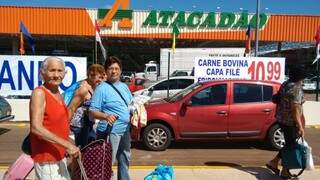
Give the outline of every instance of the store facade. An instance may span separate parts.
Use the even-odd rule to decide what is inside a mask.
[[[180,32],[177,38],[177,47],[244,47],[247,38],[245,33],[249,23],[254,31],[257,18],[255,14],[246,11],[238,12],[209,12],[195,11],[191,12],[179,11],[169,11],[151,10],[146,11],[130,10],[117,10],[74,8],[28,7],[0,6],[0,48],[1,54],[19,54],[19,25],[22,21],[36,41],[36,55],[59,55],[86,56],[92,62],[95,58],[95,19],[100,23],[100,32],[104,46],[107,50],[109,55],[118,55],[128,62],[130,69],[140,68],[146,61],[153,60],[157,60],[161,48],[170,48],[172,41],[172,33],[173,25],[177,26]],[[277,51],[282,52],[281,46],[285,43],[303,43],[310,44],[310,49],[314,48],[314,36],[317,29],[320,24],[320,16],[263,14],[260,14],[259,35],[259,45],[262,46],[273,44],[277,44]],[[300,57],[308,59],[315,55],[313,51],[309,50]],[[251,33],[252,45],[254,47],[255,33]],[[32,54],[30,47],[26,47],[26,54]],[[102,62],[100,50],[98,52],[98,59]]]

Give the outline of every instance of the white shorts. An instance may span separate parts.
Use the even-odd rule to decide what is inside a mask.
[[[35,171],[37,179],[42,180],[71,180],[67,167],[66,158],[65,158],[60,161],[53,163],[34,163]]]

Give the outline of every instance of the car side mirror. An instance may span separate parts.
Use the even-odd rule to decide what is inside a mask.
[[[183,101],[183,106],[186,107],[193,105],[192,104],[192,100],[190,99],[188,100],[184,102]]]
[[[152,91],[150,92],[154,91],[154,87],[151,87],[147,90],[150,91]]]
[[[186,100],[188,101],[183,102],[180,109],[180,116],[185,116],[185,115],[187,111],[187,107],[192,105],[192,101],[190,100]]]

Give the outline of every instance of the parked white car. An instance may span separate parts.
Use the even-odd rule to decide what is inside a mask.
[[[194,76],[178,76],[176,77],[170,77],[169,81],[166,79],[160,81],[153,84],[147,88],[134,92],[134,96],[140,95],[149,96],[153,99],[156,98],[166,98],[167,96],[167,89],[169,85],[169,96],[170,96],[185,88],[194,83]]]
[[[305,79],[303,82],[303,88],[302,86],[303,90],[308,91],[312,91],[316,89],[316,82],[314,82],[309,79]]]
[[[303,90],[308,91],[314,91],[316,90],[317,80],[316,78],[318,77],[315,76],[311,78],[306,78],[303,82]],[[319,88],[320,86],[320,81],[319,83]]]
[[[190,76],[192,71],[190,70],[191,71],[181,70],[177,70],[175,71],[170,75],[171,77],[182,76]]]

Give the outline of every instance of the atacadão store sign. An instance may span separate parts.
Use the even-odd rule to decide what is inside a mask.
[[[250,23],[252,27],[256,26],[257,15],[253,15],[249,16],[249,13],[245,12],[239,14],[228,12],[216,13],[214,12],[206,13],[198,11],[196,12],[186,13],[185,11],[181,11],[177,13],[173,11],[156,11],[154,10],[149,13],[147,17],[143,23],[143,26],[157,26],[166,27],[171,26],[175,23],[178,27],[199,28],[246,28]],[[260,19],[259,28],[263,27],[266,23],[269,17],[265,14],[260,14]]]
[[[111,21],[118,20],[120,21],[125,19],[131,21],[131,25],[129,27],[128,25],[123,27],[119,24],[119,28],[131,29],[133,25],[137,22],[141,22],[143,23],[138,25],[139,27],[160,28],[172,28],[173,24],[176,24],[179,28],[196,29],[233,29],[246,28],[250,24],[254,29],[256,26],[257,17],[256,14],[251,14],[246,11],[240,13],[228,12],[211,12],[207,13],[200,11],[189,12],[183,11],[175,12],[177,11],[160,11],[154,10],[147,12],[143,12],[143,15],[136,16],[132,15],[139,12],[134,12],[131,10],[119,10],[112,16],[107,16],[110,10],[104,9],[98,9],[98,19],[103,20],[108,17]],[[260,13],[260,19],[259,28],[263,28],[266,24],[269,18],[268,14]],[[141,20],[137,20],[133,18],[144,18]],[[102,27],[105,24],[101,24]]]

